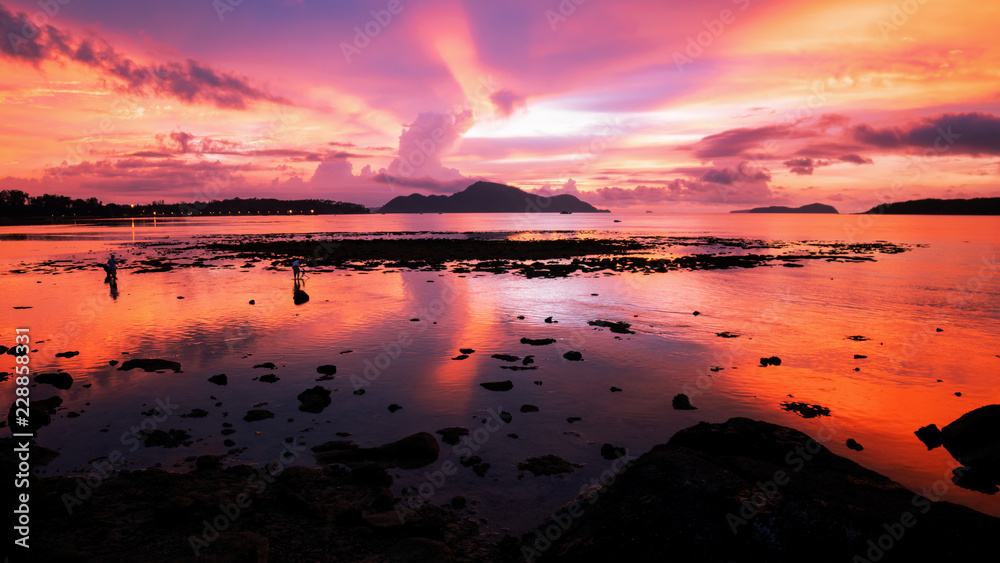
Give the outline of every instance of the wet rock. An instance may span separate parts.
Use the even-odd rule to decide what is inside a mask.
[[[520,412],[523,413],[535,412],[539,412],[539,408],[537,406],[528,404],[525,404],[520,407]]]
[[[583,359],[582,353],[575,351],[569,351],[565,353],[564,352],[563,356],[566,360],[573,361],[582,361]]]
[[[180,415],[183,418],[203,418],[208,416],[209,412],[202,409],[197,408],[193,408],[189,413]]]
[[[622,389],[614,386],[613,385],[610,389],[611,392],[622,392]]]
[[[630,328],[631,324],[626,322],[618,322],[603,320],[596,320],[592,321],[588,321],[588,325],[608,328],[610,332],[620,334],[636,334]]]
[[[75,356],[80,354],[80,352],[78,351],[68,351],[66,352],[57,353],[56,352],[55,357],[62,358],[71,358]]]
[[[484,382],[479,385],[488,390],[495,391],[510,391],[513,387],[513,383],[509,380],[504,381]]]
[[[695,312],[694,310],[692,314],[695,316],[697,316],[701,314],[700,312],[696,310]]]
[[[312,448],[316,460],[321,463],[339,463],[351,466],[366,463],[375,463],[387,467],[397,467],[405,469],[414,469],[426,466],[438,459],[440,448],[437,440],[429,433],[421,432],[391,443],[374,448],[361,448],[352,442],[342,441],[329,442]]]
[[[942,445],[942,437],[940,429],[934,424],[932,424],[920,428],[913,433],[927,446],[928,450],[931,450]]]
[[[208,378],[208,381],[214,384],[218,385],[223,386],[227,385],[228,381],[226,374],[218,374]]]
[[[301,403],[298,408],[301,411],[316,414],[322,412],[325,408],[331,404],[330,391],[323,387],[319,386],[315,386],[300,393],[297,398]]]
[[[115,366],[119,364],[119,361],[115,360],[111,360],[108,362],[111,367]]]
[[[453,427],[449,427],[438,430],[434,432],[442,436],[441,441],[450,445],[456,445],[460,442],[460,438],[463,436],[469,435],[469,431],[466,427],[457,426]]]
[[[462,466],[466,467],[470,467],[480,463],[484,460],[479,456],[462,456],[459,461]]]
[[[532,355],[527,355],[522,361],[522,365],[527,366],[533,363],[534,363],[534,356]]]
[[[466,354],[461,354],[457,356],[450,359],[455,360],[464,360],[468,358],[470,356]]]
[[[62,372],[58,372],[54,373],[45,373],[34,376],[34,382],[42,384],[49,384],[61,390],[67,390],[72,386],[73,380],[72,376],[68,373]]]
[[[281,379],[272,373],[260,377],[258,380],[261,382],[269,383],[273,383],[278,381]]]
[[[524,471],[529,471],[536,476],[551,475],[573,472],[575,467],[569,462],[558,456],[549,454],[544,456],[527,458],[527,460],[518,464],[518,469]]]
[[[668,552],[671,561],[839,561],[992,560],[996,556],[995,538],[1000,532],[1000,520],[948,502],[930,502],[891,480],[832,452],[798,430],[736,417],[723,424],[702,423],[676,433],[667,444],[658,445],[616,474],[613,485],[587,490],[554,514],[570,522],[552,543],[535,543],[555,521],[543,522],[534,534],[525,535],[523,546],[549,546],[540,560],[563,561],[661,561]],[[786,458],[789,451],[815,452],[803,465],[790,466]],[[889,529],[906,534],[903,540],[892,540]],[[890,551],[878,547],[878,542],[892,546]]]
[[[508,362],[514,362],[519,360],[520,357],[507,354],[494,354],[490,357],[497,359]]]
[[[236,443],[231,439],[226,439],[223,441],[223,445],[230,448],[234,446],[235,446]]]
[[[863,446],[859,444],[856,440],[852,438],[848,438],[846,441],[846,446],[850,449],[855,451],[859,451],[859,452],[864,450]]]
[[[537,370],[539,366],[512,366],[504,365],[502,366],[498,366],[502,369],[505,369],[513,371],[522,371]]]
[[[606,443],[602,445],[600,452],[602,457],[607,460],[614,460],[624,456],[628,453],[624,447],[616,447],[609,443]]]
[[[254,422],[270,418],[274,418],[275,414],[269,410],[261,409],[252,409],[247,412],[243,418],[244,421],[250,422]]]
[[[251,305],[255,305],[255,300],[251,299],[250,301],[249,299],[249,304]]]
[[[352,393],[355,395],[360,396],[365,394],[365,389],[357,389]]]
[[[802,402],[784,402],[780,404],[784,410],[797,413],[804,418],[812,418],[820,416],[830,416],[830,409],[819,405],[812,405]]]
[[[316,372],[324,375],[331,376],[336,374],[337,370],[336,365],[321,365],[316,368]]]
[[[566,419],[568,423],[574,423],[582,420],[582,418],[580,417],[569,417]]]
[[[544,319],[544,322],[550,324],[556,322],[558,322],[553,320],[553,316],[552,318],[551,316]]]
[[[172,429],[165,431],[157,429],[151,430],[140,430],[135,434],[144,444],[147,447],[160,447],[171,448],[178,447],[182,445],[188,445],[191,438],[185,431],[177,429]]]
[[[723,338],[737,338],[741,336],[740,334],[726,331],[724,332],[716,333],[716,336]]]
[[[765,367],[769,365],[780,366],[781,364],[781,359],[775,355],[770,357],[762,357],[760,360],[761,365]]]
[[[388,410],[392,413],[393,413],[403,408],[399,405],[394,403],[388,406]]]
[[[473,471],[480,477],[485,477],[486,473],[491,466],[491,463],[480,463],[472,466]]]
[[[679,394],[674,397],[672,401],[672,405],[675,410],[695,410],[698,408],[693,406],[690,402],[689,397],[685,394]]]
[[[531,339],[526,337],[522,337],[520,341],[522,344],[526,344],[534,346],[541,346],[553,344],[557,342],[556,339],[550,338],[535,339]]]
[[[465,508],[467,504],[466,497],[458,495],[451,499],[450,504],[452,508],[456,510],[460,510]]]
[[[462,348],[459,350],[461,354],[468,355],[475,353],[475,350],[470,348]]]
[[[499,412],[499,416],[503,422],[508,423],[512,422],[512,417],[511,413],[504,411]]]
[[[941,328],[936,328],[936,332],[943,332],[943,329]]]
[[[153,372],[163,370],[171,370],[176,373],[181,371],[181,365],[179,362],[160,359],[129,359],[122,363],[121,367],[118,368],[119,371],[126,371],[138,368],[148,372]]]
[[[851,336],[845,337],[850,340],[857,341],[866,341],[870,340],[869,338],[861,335],[853,335]]]
[[[867,359],[867,356],[865,355],[855,354],[854,357],[854,359]]]
[[[257,364],[252,367],[255,368],[259,368],[272,369],[270,370],[276,369],[276,365],[274,363],[270,362],[264,362],[266,363]]]
[[[993,494],[1000,490],[1000,427],[1000,405],[995,404],[981,407],[967,413],[941,429],[942,442],[946,450],[965,467],[955,470],[954,482],[960,486],[988,494]]]

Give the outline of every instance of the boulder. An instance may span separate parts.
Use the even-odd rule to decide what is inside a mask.
[[[176,373],[181,371],[181,365],[179,362],[160,359],[129,359],[122,363],[118,370],[121,371],[127,371],[138,368],[148,372],[153,372],[163,370],[171,370]]]
[[[315,386],[300,393],[297,397],[300,402],[299,411],[318,414],[331,404],[330,391],[320,386]]]

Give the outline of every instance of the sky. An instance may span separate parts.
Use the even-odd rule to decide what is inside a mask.
[[[378,206],[399,195],[455,193],[479,179],[500,182],[543,194],[570,193],[601,208],[715,213],[767,205],[832,204],[842,212],[859,212],[890,200],[1000,196],[1000,3],[965,0],[709,0],[701,2],[666,0],[383,0],[340,2],[309,0],[173,0],[169,2],[105,0],[0,1],[0,187],[128,204],[259,197],[332,199]]]

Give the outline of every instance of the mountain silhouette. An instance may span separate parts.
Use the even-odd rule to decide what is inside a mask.
[[[829,205],[817,203],[812,203],[796,208],[792,208],[784,206],[776,206],[762,207],[745,210],[736,210],[730,212],[732,213],[820,213],[837,214],[839,213],[837,209]]]
[[[448,196],[440,195],[427,196],[415,193],[408,196],[399,196],[391,200],[379,210],[383,213],[534,213],[538,212],[561,213],[581,213],[610,212],[606,210],[600,210],[572,195],[564,194],[548,197],[539,196],[509,185],[491,182],[477,181],[464,190]]]
[[[866,212],[868,214],[909,214],[932,215],[1000,215],[1000,198],[945,199],[935,199],[934,198],[882,204],[876,206]]]

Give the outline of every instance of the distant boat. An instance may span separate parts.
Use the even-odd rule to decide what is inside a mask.
[[[568,211],[561,211],[560,214],[572,214],[572,212]]]

